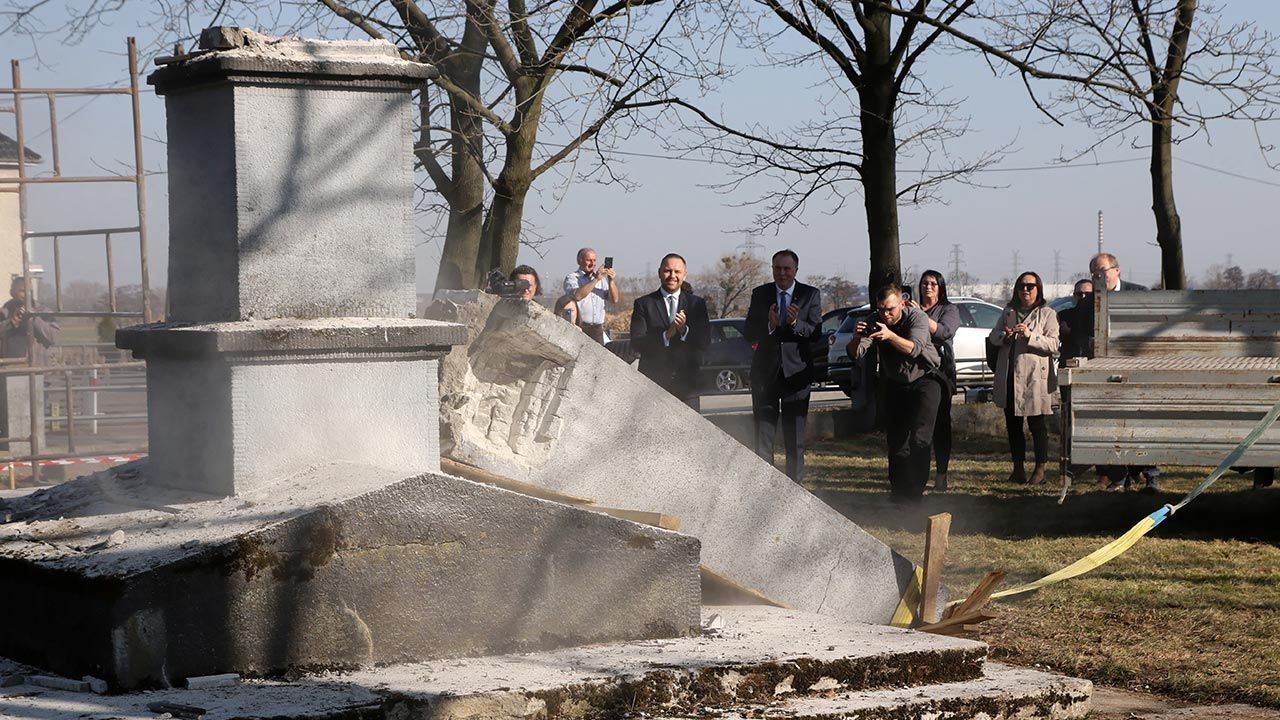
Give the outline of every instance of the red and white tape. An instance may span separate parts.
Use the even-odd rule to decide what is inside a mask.
[[[130,454],[125,455],[90,456],[36,461],[41,467],[56,466],[63,466],[83,464],[117,464],[137,460],[147,456],[143,454]],[[31,466],[32,461],[19,461],[7,463],[0,467],[0,471],[6,471],[12,468]]]

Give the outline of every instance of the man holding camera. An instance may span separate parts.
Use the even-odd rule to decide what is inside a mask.
[[[662,258],[658,272],[660,289],[634,300],[630,329],[631,346],[640,356],[640,372],[675,396],[696,409],[697,397],[697,378],[703,355],[710,343],[709,313],[705,301],[683,287],[687,271],[685,260],[679,254],[671,253]]]
[[[891,500],[914,501],[920,498],[928,481],[934,424],[944,388],[937,371],[941,360],[931,340],[927,313],[904,303],[901,289],[891,284],[875,293],[875,315],[855,324],[856,333],[846,349],[850,358],[862,358],[868,350],[874,349],[879,365],[879,378],[884,387],[884,404],[881,408],[885,418]]]
[[[604,267],[597,267],[597,252],[590,248],[581,248],[577,254],[578,269],[567,276],[564,282],[564,290],[566,294],[571,295],[578,305],[579,324],[583,332],[600,344],[604,344],[605,303],[617,303],[619,299],[615,270],[612,266],[612,258],[607,258]]]
[[[796,282],[798,255],[789,249],[776,252],[771,259],[774,282],[759,286],[753,290],[743,332],[753,348],[750,378],[757,455],[772,465],[775,436],[780,418],[786,454],[786,474],[797,483],[803,481],[805,429],[814,369],[809,340],[821,324],[821,301],[819,288]]]

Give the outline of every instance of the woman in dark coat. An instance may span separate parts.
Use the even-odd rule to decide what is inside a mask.
[[[918,307],[928,315],[931,338],[941,358],[941,369],[951,386],[945,388],[938,409],[933,436],[935,467],[934,492],[945,492],[948,487],[948,471],[952,440],[951,406],[956,379],[956,367],[953,338],[960,325],[959,309],[948,300],[945,278],[937,270],[927,270],[921,275],[918,286]]]

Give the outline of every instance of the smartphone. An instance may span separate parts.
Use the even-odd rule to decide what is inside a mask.
[[[613,262],[614,258],[611,256],[605,256],[603,268],[609,269],[613,268]]]

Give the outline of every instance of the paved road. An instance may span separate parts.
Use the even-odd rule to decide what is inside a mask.
[[[744,391],[730,394],[710,395],[702,395],[701,400],[701,411],[703,415],[743,412],[751,412],[751,400],[749,392]],[[847,407],[850,399],[841,391],[832,389],[815,390],[811,395],[810,409],[829,407]]]

